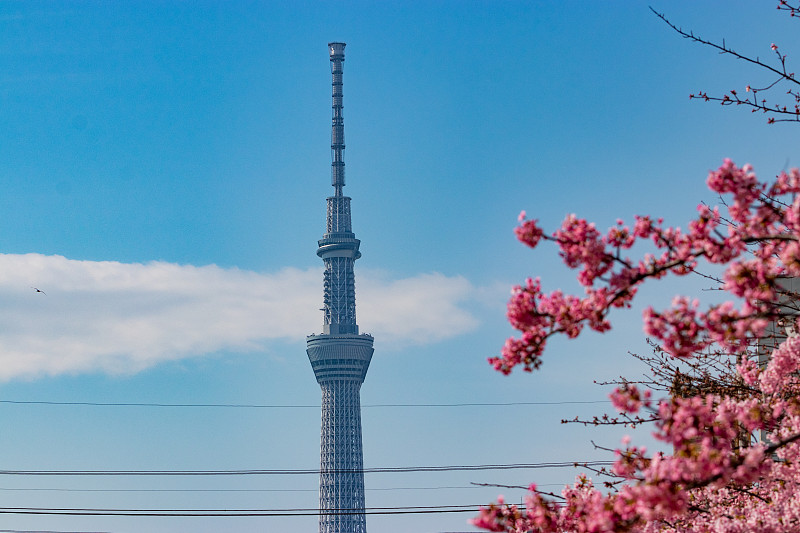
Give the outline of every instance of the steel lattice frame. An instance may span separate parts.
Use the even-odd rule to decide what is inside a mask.
[[[333,257],[325,261],[324,284],[326,289],[324,299],[324,324],[346,324],[351,325],[356,323],[355,314],[355,287],[353,265],[353,259],[346,257]]]
[[[351,230],[350,198],[341,194],[344,183],[344,125],[342,113],[342,64],[344,60],[344,43],[329,43],[333,93],[332,156],[332,183],[335,195],[327,198],[327,217],[326,232],[320,241],[317,253],[325,263],[323,333],[307,337],[307,353],[322,393],[320,465],[320,510],[319,533],[366,533],[360,397],[360,388],[366,375],[373,352],[373,337],[359,333],[356,320],[354,263],[361,255],[359,251],[360,242]]]
[[[334,196],[327,199],[328,204],[327,215],[327,233],[351,233],[350,198],[345,196]]]
[[[360,404],[360,381],[338,380],[321,384],[322,394],[322,415],[320,481],[320,509],[322,513],[333,510],[364,510],[364,482],[362,452]],[[366,522],[364,514],[341,516],[323,514],[320,519],[320,533],[366,533]]]

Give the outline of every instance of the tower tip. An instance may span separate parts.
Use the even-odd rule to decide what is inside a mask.
[[[340,56],[343,60],[344,53],[344,49],[347,43],[339,42],[330,42],[328,44],[329,52],[332,59],[335,56]]]

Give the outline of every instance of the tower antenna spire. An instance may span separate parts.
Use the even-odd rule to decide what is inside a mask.
[[[345,149],[343,107],[343,85],[342,81],[345,43],[337,42],[328,43],[330,56],[332,79],[332,134],[331,139],[332,161],[332,184],[335,189],[335,196],[342,196],[342,189],[345,184],[345,168],[343,154]]]
[[[328,45],[331,63],[333,111],[331,144],[333,196],[327,197],[327,213],[326,232],[318,242],[317,255],[324,261],[324,303],[323,334],[307,336],[307,353],[322,393],[319,502],[320,508],[319,533],[366,533],[366,528],[360,400],[360,388],[365,378],[373,352],[373,336],[359,333],[355,310],[355,288],[354,263],[361,255],[359,249],[360,243],[351,229],[350,198],[343,195],[344,179],[344,135],[342,77],[345,43],[333,42]]]

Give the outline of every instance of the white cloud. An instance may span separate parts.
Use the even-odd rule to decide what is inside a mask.
[[[131,373],[161,362],[223,351],[249,351],[266,350],[271,340],[299,340],[321,329],[322,274],[320,268],[304,270],[289,268],[271,274],[210,265],[200,267],[162,262],[135,264],[71,260],[61,256],[0,254],[0,380],[66,373],[92,372]],[[479,292],[465,278],[432,273],[393,281],[385,275],[359,270],[357,277],[358,316],[362,331],[373,333],[382,346],[433,342],[474,329],[479,323],[466,307]],[[46,294],[37,293],[32,287],[41,288]]]
[[[478,324],[477,319],[462,305],[476,298],[476,291],[469,281],[462,277],[450,277],[437,273],[423,274],[401,280],[389,280],[386,276],[368,271],[357,276],[357,312],[364,331],[374,332],[379,341],[403,345],[427,343],[458,335],[474,329]]]

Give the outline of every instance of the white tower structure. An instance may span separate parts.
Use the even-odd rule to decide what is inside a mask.
[[[356,321],[354,263],[361,255],[359,251],[360,240],[356,239],[351,227],[350,198],[342,194],[345,183],[343,154],[345,147],[342,96],[342,71],[345,43],[329,43],[332,78],[332,184],[335,194],[327,198],[327,231],[318,242],[317,254],[324,262],[324,310],[323,333],[307,337],[307,353],[322,393],[319,505],[320,509],[319,533],[366,533],[360,397],[360,388],[365,378],[373,352],[373,337],[360,333]]]

